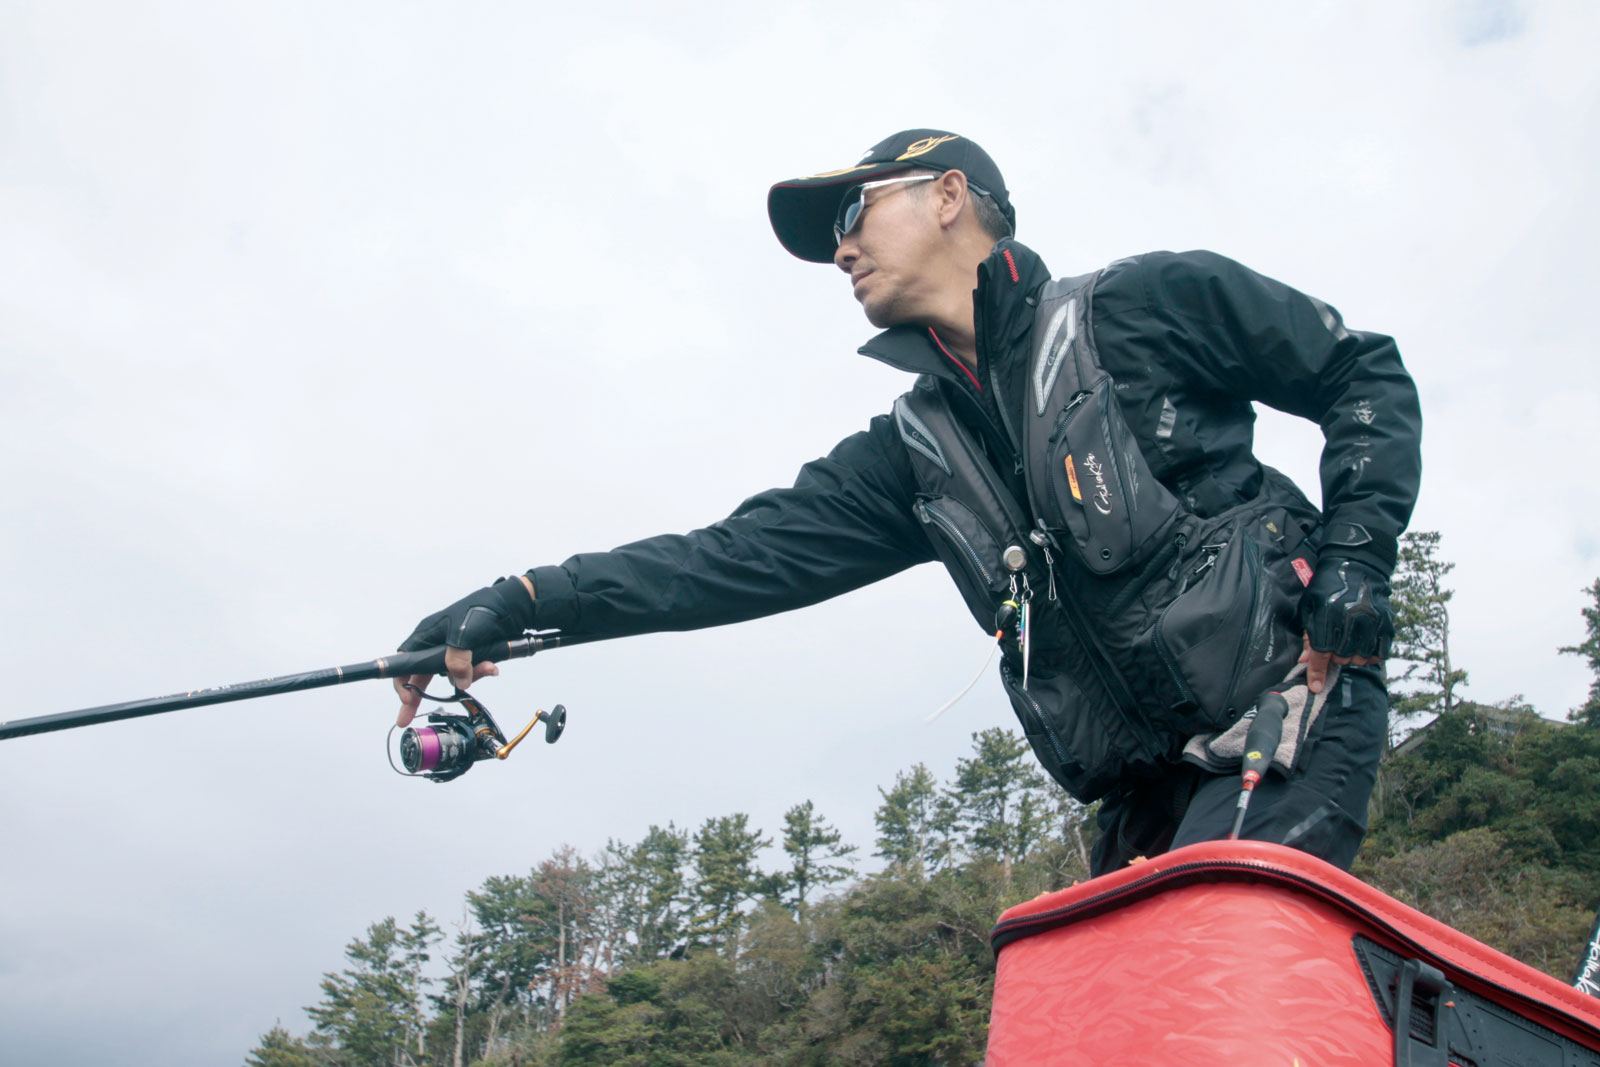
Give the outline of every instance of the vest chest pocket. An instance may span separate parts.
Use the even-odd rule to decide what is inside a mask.
[[[1092,390],[1076,394],[1065,407],[1047,444],[1049,498],[1057,525],[1067,528],[1081,561],[1094,575],[1115,574],[1146,556],[1155,537],[1179,511],[1179,501],[1153,476],[1112,393],[1112,380],[1103,376]]]

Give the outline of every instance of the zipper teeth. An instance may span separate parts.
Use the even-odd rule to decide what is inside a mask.
[[[1251,643],[1251,638],[1258,611],[1258,601],[1260,593],[1260,582],[1257,567],[1252,565],[1251,555],[1254,549],[1252,539],[1246,538],[1244,545],[1246,569],[1250,582],[1250,615],[1244,627],[1244,631],[1235,655],[1234,666],[1224,699],[1232,699],[1244,667],[1243,658]]]
[[[922,504],[923,511],[937,525],[948,533],[966,553],[968,559],[972,562],[982,578],[986,586],[994,586],[994,580],[985,566],[975,548],[949,517],[936,507],[925,501]]]
[[[1017,688],[1014,692],[1020,693],[1034,712],[1042,733],[1048,738],[1061,764],[1067,764],[1069,760],[1055,731],[1050,727],[1041,707],[1025,689]],[[1013,676],[1006,664],[1002,661],[1001,667],[1003,675],[1008,682],[1012,680]]]
[[[1185,700],[1199,708],[1200,703],[1192,689],[1182,676],[1175,662],[1161,629],[1174,605],[1169,604],[1161,613],[1153,630],[1154,642],[1163,665]]]
[[[1122,886],[1062,907],[998,923],[990,937],[991,950],[995,951],[1027,934],[1027,927],[1037,925],[1057,925],[1078,913],[1144,890],[1159,882],[1193,873],[1208,874],[1268,874],[1306,890],[1318,898],[1379,927],[1417,957],[1442,964],[1441,969],[1457,972],[1522,1003],[1534,1005],[1543,1013],[1556,1015],[1576,1026],[1599,1033],[1593,1025],[1556,1004],[1548,1003],[1486,977],[1432,950],[1391,923],[1350,902],[1315,879],[1285,870],[1266,862],[1237,860],[1212,860],[1178,864],[1139,878]]]
[[[1153,759],[1158,757],[1160,751],[1155,730],[1141,714],[1124,677],[1094,639],[1085,622],[1076,609],[1073,596],[1063,596],[1059,600],[1063,617],[1067,620],[1078,642],[1103,686],[1112,706],[1122,718],[1124,724],[1143,747],[1147,756]]]
[[[1186,544],[1187,537],[1180,532],[1172,538],[1161,552],[1130,578],[1113,600],[1109,602],[1104,610],[1108,616],[1116,616],[1145,588],[1151,575],[1164,568],[1180,550],[1180,539]]]
[[[1007,412],[1007,405],[1001,392],[998,371],[993,360],[989,360],[988,370],[992,392],[1006,438],[1011,446],[1015,463],[1020,463],[1022,448]]]
[[[1063,410],[1059,417],[1046,446],[1047,460],[1049,453],[1053,452],[1075,410],[1086,402],[1093,394],[1087,391],[1083,391],[1074,396]],[[1068,504],[1061,499],[1054,472],[1050,472],[1045,479],[1051,503],[1059,514],[1065,516]],[[1082,506],[1081,502],[1076,502],[1075,506]]]

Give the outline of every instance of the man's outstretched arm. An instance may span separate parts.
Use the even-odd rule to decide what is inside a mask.
[[[497,673],[492,663],[470,667],[468,649],[517,636],[525,629],[557,629],[572,635],[615,637],[652,632],[702,628],[752,619],[816,603],[889,576],[934,555],[912,512],[915,488],[910,464],[888,417],[880,416],[864,431],[845,439],[827,456],[804,465],[792,487],[770,490],[748,499],[726,518],[693,532],[647,538],[605,552],[585,553],[479,590],[422,621],[400,649],[450,645],[447,662],[452,682],[463,689],[476,677]],[[419,698],[402,686],[427,679],[398,679],[402,725],[414,716]]]

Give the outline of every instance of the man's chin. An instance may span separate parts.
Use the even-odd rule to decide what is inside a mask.
[[[895,304],[869,300],[862,300],[863,311],[869,323],[880,329],[886,329],[900,324],[905,320],[898,314]]]

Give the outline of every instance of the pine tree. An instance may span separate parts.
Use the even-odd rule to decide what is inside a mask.
[[[684,869],[689,859],[689,834],[669,822],[666,829],[652,824],[643,839],[631,846],[609,840],[602,859],[603,898],[615,909],[616,938],[615,953],[626,963],[637,963],[665,957],[682,941],[690,905]]]
[[[594,869],[570,846],[562,846],[552,857],[540,863],[529,878],[530,908],[523,918],[528,927],[528,936],[540,944],[545,962],[543,978],[544,996],[552,1016],[559,1018],[577,995],[596,982],[601,946],[593,925],[597,909]]]
[[[694,836],[693,862],[696,875],[694,890],[697,908],[689,934],[693,939],[718,947],[729,945],[743,924],[742,907],[772,884],[756,867],[757,853],[773,843],[748,827],[748,816],[742,812],[735,815],[708,819]]]
[[[898,772],[893,786],[890,790],[878,789],[883,801],[874,815],[878,831],[876,855],[887,860],[891,868],[905,872],[928,873],[938,869],[949,860],[951,852],[950,836],[954,820],[954,808],[949,799],[940,794],[936,780],[924,763],[918,763],[908,772]]]
[[[337,974],[326,972],[320,985],[324,999],[318,1004],[305,1009],[315,1025],[315,1030],[339,1049],[338,1062],[356,1067],[388,1067],[407,1046],[412,1001],[398,927],[392,916],[368,927],[368,940],[354,939],[344,951],[352,966]]]
[[[468,893],[468,903],[478,932],[474,951],[475,979],[479,993],[476,1009],[487,1014],[486,1050],[494,1048],[506,1017],[519,1012],[524,1023],[530,1021],[534,1003],[534,990],[549,960],[544,946],[528,935],[527,918],[535,905],[528,878],[519,876],[490,876],[479,890]]]
[[[801,919],[805,915],[808,895],[818,887],[837,883],[851,874],[850,856],[858,850],[856,846],[843,843],[841,833],[815,814],[813,802],[809,799],[785,813],[785,828],[782,846],[791,859],[791,869],[779,876],[778,895],[781,903]],[[846,860],[843,864],[829,861]]]
[[[397,931],[408,1004],[405,1021],[408,1033],[406,1044],[415,1049],[419,1062],[426,1054],[427,1019],[424,1004],[432,979],[423,974],[423,969],[430,959],[430,948],[442,938],[442,931],[425,911],[419,910],[408,928]]]
[[[466,1067],[467,1028],[474,991],[474,978],[477,972],[476,955],[479,945],[470,910],[464,907],[461,923],[456,924],[455,952],[445,959],[449,969],[444,993],[433,998],[438,1013],[436,1023],[448,1028],[451,1056],[450,1067]]]
[[[957,806],[958,822],[966,849],[972,855],[994,859],[1000,865],[1003,880],[1009,885],[1012,865],[1023,858],[1047,831],[1049,810],[1049,788],[1025,741],[1008,730],[993,728],[973,734],[974,756],[958,761],[956,775],[948,794]]]
[[[1456,565],[1438,558],[1440,533],[1432,531],[1408,532],[1401,540],[1398,562],[1392,581],[1391,605],[1395,616],[1395,637],[1391,659],[1406,663],[1404,669],[1389,676],[1393,730],[1415,715],[1447,713],[1459,705],[1457,689],[1467,684],[1467,672],[1456,667],[1451,659],[1449,604],[1455,593],[1444,586],[1444,580]]]
[[[1578,645],[1561,647],[1560,652],[1585,657],[1594,675],[1586,702],[1569,713],[1569,720],[1600,728],[1600,577],[1592,585],[1583,590],[1591,599],[1591,604],[1582,609],[1586,630],[1586,639]]]
[[[247,1054],[244,1067],[324,1067],[324,1061],[318,1059],[313,1050],[300,1039],[293,1037],[282,1027],[280,1022],[262,1036],[260,1045]]]

